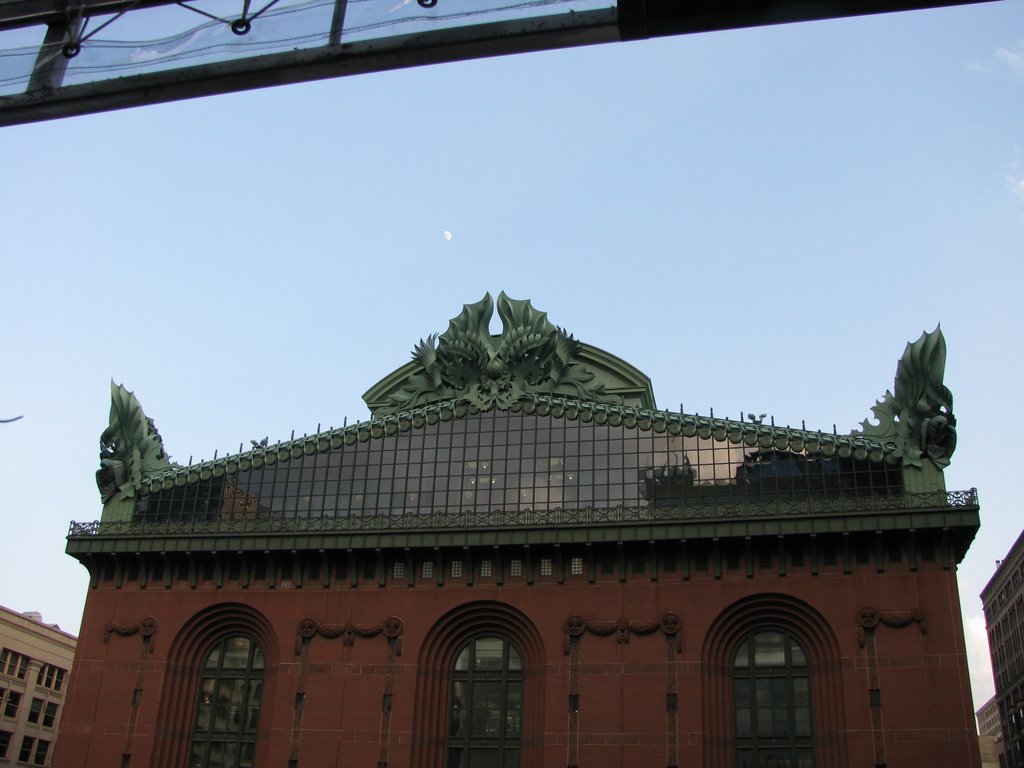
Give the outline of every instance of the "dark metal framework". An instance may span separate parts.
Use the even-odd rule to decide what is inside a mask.
[[[417,521],[449,514],[552,513],[560,510],[641,509],[669,508],[773,502],[903,496],[902,467],[887,462],[761,448],[695,436],[659,434],[626,427],[572,422],[550,416],[493,411],[426,426],[422,429],[310,454],[271,454],[257,463],[251,460],[233,475],[210,476],[192,484],[183,483],[139,497],[136,520],[148,522],[292,520],[399,518],[418,528]]]
[[[248,637],[235,635],[222,638],[209,652],[203,664],[188,761],[189,768],[250,768],[254,765],[256,740],[260,712],[264,667],[264,659],[260,646]]]
[[[742,641],[734,657],[733,684],[734,739],[737,768],[815,768],[809,664],[804,649],[788,632],[774,630],[762,630],[750,635]]]
[[[187,98],[318,79],[482,57],[695,32],[961,4],[978,0],[840,0],[836,2],[805,2],[801,0],[744,0],[699,4],[677,0],[549,0],[540,3],[503,0],[428,0],[416,3],[382,3],[375,0],[232,0],[230,11],[218,0],[15,0],[0,0],[0,125],[15,124]],[[97,33],[116,28],[121,17],[152,15],[151,28],[167,35],[166,10],[196,13],[201,25],[181,29],[176,37],[145,41],[100,40]],[[4,36],[6,30],[35,29],[33,41],[26,47],[23,37]],[[393,16],[398,9],[400,24],[392,18],[366,15],[370,7]],[[18,40],[16,48],[9,48],[4,39]]]
[[[468,642],[457,655],[453,668],[450,695],[450,716],[446,764],[447,768],[518,768],[520,761],[520,747],[522,724],[523,674],[521,656],[515,647],[505,638],[487,635],[478,637]]]

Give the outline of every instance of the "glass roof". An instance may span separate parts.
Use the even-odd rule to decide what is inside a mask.
[[[538,511],[592,507],[678,506],[715,496],[743,498],[886,494],[903,492],[901,467],[851,458],[815,456],[773,449],[758,449],[696,436],[659,434],[634,428],[571,421],[554,417],[494,410],[440,422],[422,428],[284,460],[249,465],[234,474],[150,493],[139,500],[138,517],[146,520],[239,518],[253,515],[290,517],[395,516],[441,512]]]
[[[514,2],[507,0],[434,0],[429,6],[415,0],[264,0],[194,0],[187,2],[124,9],[116,13],[84,14],[84,26],[70,45],[42,47],[45,25],[0,31],[0,95],[15,94],[47,87],[67,86],[116,78],[326,47],[384,40],[414,34],[422,45],[447,30],[466,29],[487,24],[542,24],[552,17],[564,16],[560,24],[569,27],[585,24],[581,12],[614,9],[617,0],[538,0]],[[40,80],[39,73],[51,65],[60,69],[59,82]]]

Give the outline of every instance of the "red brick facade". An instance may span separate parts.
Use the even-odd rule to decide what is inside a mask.
[[[196,703],[197,669],[212,642],[228,633],[256,639],[268,659],[255,765],[441,767],[444,753],[452,658],[465,640],[484,633],[506,637],[521,651],[524,669],[522,766],[733,766],[731,660],[740,639],[759,629],[783,629],[798,639],[810,659],[816,768],[851,768],[874,765],[967,768],[980,766],[954,569],[940,557],[911,563],[906,548],[896,563],[892,545],[864,557],[821,562],[815,554],[795,566],[788,542],[771,560],[753,559],[757,538],[740,543],[738,559],[710,556],[705,564],[685,548],[671,572],[651,552],[628,558],[622,547],[533,547],[535,556],[555,559],[552,575],[509,575],[510,558],[523,556],[524,548],[430,552],[443,574],[422,580],[422,560],[401,550],[376,554],[373,564],[352,561],[343,579],[336,576],[345,556],[295,560],[289,579],[282,578],[282,560],[275,557],[263,579],[230,578],[230,557],[186,570],[186,560],[166,562],[166,579],[147,558],[141,571],[100,566],[88,599],[57,755],[56,768],[111,766],[178,768],[184,766]],[[450,575],[451,557],[473,570],[472,584]],[[584,557],[588,571],[574,576],[559,555]],[[502,575],[480,576],[480,557],[495,557]],[[403,561],[403,578],[393,579],[398,561]]]

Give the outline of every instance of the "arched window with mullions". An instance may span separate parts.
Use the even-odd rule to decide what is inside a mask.
[[[759,631],[744,637],[734,656],[733,672],[735,768],[815,768],[815,753],[811,717],[810,670],[804,649],[787,631]]]
[[[221,638],[208,653],[203,664],[188,759],[188,768],[250,768],[254,765],[256,740],[260,711],[265,663],[260,646],[248,637],[235,635]]]
[[[523,686],[523,667],[520,653],[509,641],[498,636],[482,636],[469,641],[456,654],[451,680],[446,768],[520,768]]]

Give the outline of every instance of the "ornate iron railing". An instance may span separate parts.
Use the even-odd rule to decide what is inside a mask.
[[[684,506],[660,506],[559,509],[543,511],[439,512],[420,514],[332,517],[285,517],[254,513],[231,518],[152,521],[70,522],[69,538],[96,536],[178,536],[253,533],[259,534],[453,530],[477,529],[582,527],[655,522],[735,520],[748,518],[833,516],[846,514],[900,512],[918,510],[964,509],[978,506],[977,489],[935,492],[828,498],[783,498],[744,500],[709,500]]]

